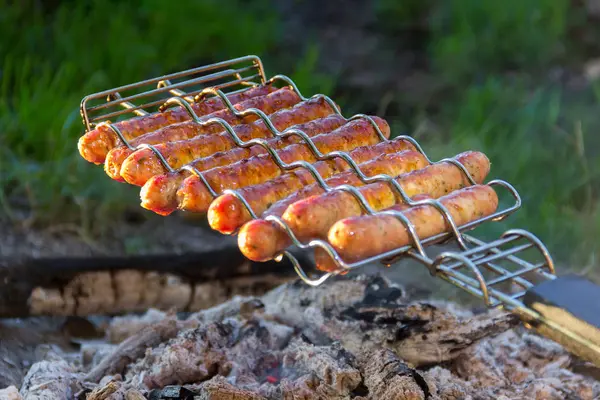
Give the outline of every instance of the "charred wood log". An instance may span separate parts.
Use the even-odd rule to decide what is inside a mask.
[[[236,247],[227,247],[199,253],[126,257],[70,258],[55,258],[12,260],[0,260],[0,318],[24,317],[34,315],[82,316],[96,314],[115,314],[144,311],[151,307],[164,310],[173,309],[180,311],[195,311],[223,302],[232,294],[261,294],[296,275],[288,260],[280,262],[254,263],[244,258]],[[303,253],[297,255],[305,263],[311,263]]]
[[[402,289],[382,278],[369,278],[361,277],[357,279],[339,279],[324,287],[310,288],[300,284],[286,284],[267,294],[263,300],[267,306],[266,311],[282,321],[299,327],[312,342],[324,345],[338,339],[345,348],[356,354],[366,350],[377,350],[383,345],[393,350],[403,359],[416,366],[425,366],[449,361],[482,338],[496,335],[509,329],[518,323],[518,319],[511,314],[500,312],[491,312],[475,316],[467,313],[462,317],[443,305],[432,302],[407,302]]]
[[[417,371],[411,368],[392,351],[385,349],[367,353],[364,355],[362,369],[364,377],[364,383],[368,390],[368,399],[393,399],[422,400],[430,398],[430,390],[426,381]]]
[[[146,349],[154,347],[175,336],[185,324],[179,321],[174,316],[170,316],[153,325],[146,327],[135,335],[130,337],[124,341],[110,354],[105,358],[86,375],[86,381],[97,382],[106,375],[110,375],[123,372],[124,368],[133,361],[143,356]]]

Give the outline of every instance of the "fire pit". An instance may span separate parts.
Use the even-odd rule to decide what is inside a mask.
[[[588,375],[599,371],[574,357],[553,342],[526,331],[511,314],[496,310],[474,314],[451,303],[430,301],[411,301],[403,288],[380,276],[359,276],[351,278],[335,278],[325,286],[314,288],[297,281],[285,284],[259,297],[236,297],[220,305],[180,318],[168,313],[149,311],[150,315],[117,317],[108,322],[105,342],[83,342],[77,352],[51,351],[44,360],[33,365],[24,380],[20,393],[26,398],[133,399],[415,399],[593,399],[600,395],[600,383]]]

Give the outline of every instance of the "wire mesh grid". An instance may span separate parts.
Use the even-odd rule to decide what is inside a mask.
[[[400,257],[409,256],[426,265],[432,273],[481,298],[490,307],[501,305],[510,308],[524,308],[520,300],[525,290],[534,284],[528,279],[533,274],[544,279],[554,279],[553,262],[545,246],[531,233],[521,230],[509,230],[498,240],[487,243],[464,233],[485,222],[502,220],[521,207],[521,199],[515,188],[506,181],[494,180],[486,183],[514,200],[513,205],[499,209],[493,214],[460,226],[456,224],[449,212],[440,201],[433,199],[414,201],[406,193],[396,178],[388,175],[366,176],[347,152],[334,151],[323,154],[306,133],[293,127],[278,131],[265,113],[255,108],[236,110],[227,97],[226,89],[241,87],[238,91],[260,84],[281,84],[291,87],[303,101],[320,98],[327,102],[337,114],[341,114],[336,104],[327,95],[317,94],[309,98],[303,96],[293,81],[285,75],[277,75],[267,80],[261,60],[255,56],[247,56],[109,90],[85,97],[81,105],[82,118],[87,130],[100,123],[108,125],[122,142],[132,150],[146,148],[151,149],[168,172],[176,171],[153,145],[143,144],[134,148],[108,118],[147,114],[155,106],[161,111],[178,105],[187,111],[191,120],[202,126],[219,125],[239,147],[262,146],[283,172],[299,168],[307,169],[325,192],[344,191],[353,195],[366,214],[383,213],[393,215],[403,224],[410,236],[412,244],[351,264],[345,263],[329,243],[323,240],[313,240],[306,243],[301,242],[287,224],[279,217],[269,215],[266,219],[278,225],[290,238],[293,244],[304,249],[320,248],[329,254],[339,269],[311,279],[295,257],[287,250],[282,251],[275,259],[288,258],[303,281],[310,285],[319,285],[332,276],[377,261],[390,265]],[[221,118],[200,118],[194,113],[193,104],[209,96],[218,96],[228,110],[239,118],[253,114],[262,120],[274,137],[297,136],[311,151],[317,161],[341,158],[364,184],[384,181],[392,188],[402,201],[411,207],[425,205],[435,207],[445,220],[448,231],[425,239],[418,238],[414,227],[402,212],[374,210],[356,187],[348,185],[330,187],[311,163],[301,160],[290,163],[284,162],[265,139],[241,140],[231,125]],[[231,189],[219,193],[213,189],[200,171],[189,164],[178,169],[189,171],[199,178],[213,197],[227,193],[232,194],[244,204],[252,218],[258,217],[241,194]],[[400,136],[393,140],[405,140],[414,146],[431,164],[450,163],[460,170],[472,185],[476,182],[465,167],[457,159],[449,158],[435,162],[429,159],[417,141],[409,136]],[[425,246],[447,241],[455,242],[461,249],[456,252],[445,252],[434,258],[428,257]],[[381,141],[389,141],[372,118],[362,113],[344,119],[348,122],[359,119],[368,121]],[[528,261],[518,255],[532,248],[541,260]],[[104,103],[97,104],[99,99],[106,99]],[[157,88],[148,90],[153,84]]]
[[[156,106],[162,111],[165,107],[165,101],[170,97],[174,96],[184,98],[189,105],[200,100],[207,94],[201,94],[206,87],[213,87],[229,94],[245,90],[250,86],[255,86],[265,82],[264,68],[260,59],[255,56],[246,56],[238,58],[171,74],[103,91],[84,97],[81,102],[80,111],[84,125],[88,131],[99,123],[106,123],[113,119],[122,119],[134,116],[143,116],[155,111]]]

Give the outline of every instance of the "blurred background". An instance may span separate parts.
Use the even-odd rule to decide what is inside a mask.
[[[0,251],[3,256],[53,254],[144,253],[168,244],[163,237],[154,237],[147,224],[171,224],[177,217],[159,218],[139,207],[138,189],[109,180],[102,171],[81,159],[75,146],[83,130],[78,108],[83,95],[192,67],[250,54],[261,56],[269,76],[280,73],[292,77],[306,96],[322,91],[337,101],[346,115],[357,112],[377,114],[391,122],[393,134],[409,134],[417,138],[433,160],[471,149],[484,151],[493,162],[490,178],[502,178],[512,183],[523,196],[524,207],[506,221],[486,227],[483,234],[493,237],[510,227],[530,229],[547,244],[563,271],[571,269],[598,278],[600,238],[600,0],[401,0],[344,1],[300,0],[108,1],[0,1]]]

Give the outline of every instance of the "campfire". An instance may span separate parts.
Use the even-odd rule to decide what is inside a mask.
[[[378,275],[363,275],[349,278],[335,278],[328,285],[314,288],[297,281],[286,283],[260,296],[236,296],[217,306],[183,316],[151,309],[144,315],[129,315],[113,318],[105,325],[103,341],[83,342],[77,352],[54,349],[28,370],[18,395],[15,387],[4,389],[2,398],[111,399],[468,399],[592,399],[600,397],[600,383],[587,374],[594,368],[575,358],[555,343],[524,330],[513,315],[499,311],[473,313],[449,302],[411,300],[403,288]]]

